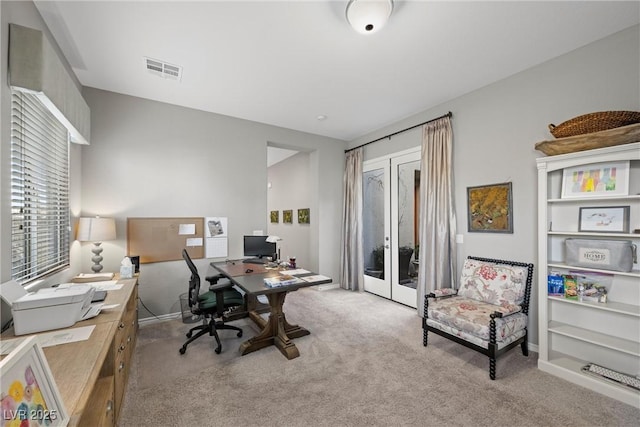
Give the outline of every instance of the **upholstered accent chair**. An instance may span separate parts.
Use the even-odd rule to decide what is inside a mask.
[[[491,380],[495,379],[497,357],[520,344],[523,356],[528,356],[527,333],[529,300],[533,275],[534,264],[485,258],[469,257],[464,261],[458,290],[447,288],[438,290],[425,296],[423,324],[423,346],[427,346],[428,332],[433,332],[481,353],[489,357],[489,375]]]

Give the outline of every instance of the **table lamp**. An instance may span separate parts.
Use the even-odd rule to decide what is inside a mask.
[[[266,242],[272,243],[276,243],[277,251],[277,252],[273,254],[273,261],[276,262],[280,259],[280,249],[278,246],[277,242],[283,240],[279,237],[274,235],[270,235],[266,238]]]
[[[92,267],[93,272],[98,273],[103,269],[101,262],[103,258],[100,253],[104,250],[100,246],[103,241],[112,240],[116,240],[116,235],[115,220],[112,218],[102,218],[98,216],[90,218],[80,218],[77,235],[77,240],[93,242],[94,246],[92,249],[93,255],[92,260],[94,264]]]

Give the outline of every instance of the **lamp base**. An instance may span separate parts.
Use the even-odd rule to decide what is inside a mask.
[[[94,273],[98,273],[104,268],[101,264],[103,258],[101,255],[103,248],[100,247],[101,243],[102,242],[94,242],[94,249],[93,247],[91,251],[92,251],[94,255],[91,259],[94,263],[94,264],[91,268]]]

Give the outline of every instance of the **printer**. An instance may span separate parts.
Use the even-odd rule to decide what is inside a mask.
[[[96,306],[90,305],[96,288],[86,284],[69,284],[56,287],[39,289],[38,291],[28,293],[13,301],[11,308],[14,324],[15,336],[68,327],[74,325],[77,321],[92,317],[98,314],[102,305]]]

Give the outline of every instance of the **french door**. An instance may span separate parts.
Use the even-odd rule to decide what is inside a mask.
[[[363,165],[363,246],[365,273],[364,282],[365,290],[412,307],[417,307],[417,278],[419,265],[417,261],[419,206],[420,168],[420,151],[415,151],[382,160],[367,162]]]

